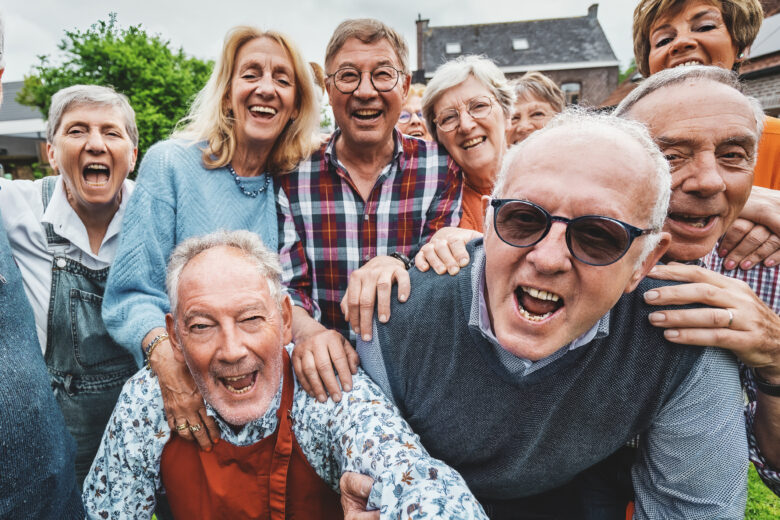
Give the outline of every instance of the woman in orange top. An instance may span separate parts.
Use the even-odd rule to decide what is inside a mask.
[[[642,0],[634,11],[633,32],[635,59],[639,70],[645,77],[664,69],[691,64],[712,65],[738,71],[746,50],[755,40],[763,19],[763,11],[759,0]],[[766,116],[764,132],[759,146],[753,181],[754,185],[780,190],[780,120]]]
[[[495,179],[500,168],[506,146],[506,130],[512,111],[515,96],[504,75],[490,59],[474,56],[462,56],[439,67],[425,90],[422,106],[424,118],[433,138],[443,146],[462,169],[465,181],[463,190],[461,228],[468,229],[481,232],[484,213],[482,197],[490,194]]]

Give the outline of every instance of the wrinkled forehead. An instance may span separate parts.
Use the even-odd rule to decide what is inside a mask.
[[[328,62],[326,62],[326,68],[335,70],[345,66],[354,66],[358,68],[366,66],[366,61],[371,68],[383,65],[389,65],[397,68],[401,68],[401,61],[397,51],[389,40],[383,37],[378,38],[370,42],[366,42],[355,36],[346,39],[343,44]]]

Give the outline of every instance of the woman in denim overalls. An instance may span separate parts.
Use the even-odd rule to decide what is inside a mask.
[[[47,128],[47,152],[50,163],[59,175],[32,182],[1,180],[0,202],[3,206],[3,221],[30,300],[53,391],[65,418],[65,424],[77,443],[75,468],[79,486],[87,474],[122,385],[139,368],[132,354],[113,341],[106,331],[101,315],[102,299],[109,268],[116,252],[121,218],[134,184],[125,177],[134,169],[138,138],[134,114],[125,97],[106,87],[79,85],[61,90],[53,96]]]

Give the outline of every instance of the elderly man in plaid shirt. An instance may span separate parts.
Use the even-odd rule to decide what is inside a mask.
[[[293,326],[296,351],[307,354],[292,357],[298,374],[303,359],[313,369],[315,363],[331,365],[328,359],[316,360],[306,344],[326,345],[341,376],[357,370],[357,355],[347,340],[354,337],[339,307],[350,279],[362,281],[362,297],[373,299],[377,289],[389,293],[391,281],[399,282],[401,300],[408,296],[408,259],[441,227],[458,225],[462,182],[460,170],[443,148],[434,143],[404,136],[394,128],[410,84],[408,49],[402,35],[375,19],[347,20],[337,27],[327,47],[325,62],[327,90],[338,128],[329,141],[290,174],[279,178],[277,199],[284,280],[295,304]],[[310,388],[302,378],[304,388],[324,401],[326,397],[323,387]]]

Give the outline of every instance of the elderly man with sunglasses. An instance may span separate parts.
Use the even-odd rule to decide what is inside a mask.
[[[608,116],[568,113],[508,152],[487,212],[484,238],[468,244],[472,262],[453,277],[412,271],[412,296],[405,304],[393,304],[390,322],[375,321],[372,341],[357,343],[363,366],[395,402],[429,451],[459,471],[492,518],[583,518],[589,514],[578,501],[591,475],[629,440],[642,433],[640,448],[632,469],[637,504],[636,518],[742,518],[745,510],[747,454],[739,377],[735,359],[721,350],[673,345],[646,319],[651,309],[641,296],[661,282],[643,278],[669,247],[670,235],[661,231],[669,202],[669,166],[642,126]]]

